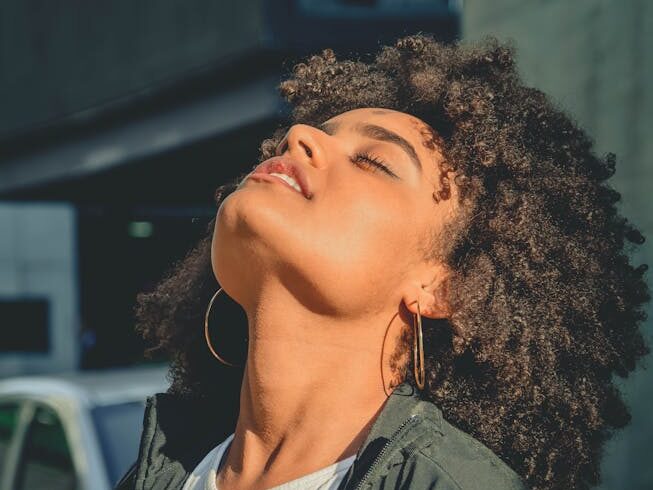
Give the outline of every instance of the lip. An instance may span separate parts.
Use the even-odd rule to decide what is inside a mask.
[[[298,184],[301,189],[303,196],[307,199],[312,199],[313,195],[308,177],[300,165],[287,156],[275,156],[259,164],[250,174],[250,176],[257,175],[267,175],[271,173],[283,173],[293,178]],[[271,178],[278,180],[292,188],[289,184],[281,179],[271,176]]]

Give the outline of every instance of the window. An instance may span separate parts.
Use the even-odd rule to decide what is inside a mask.
[[[19,463],[16,484],[14,488],[21,490],[35,489],[64,490],[75,490],[78,486],[69,445],[63,427],[59,418],[53,410],[44,406],[39,406],[36,410],[27,433]]]
[[[4,474],[4,464],[7,457],[7,451],[11,442],[18,421],[19,405],[16,403],[5,403],[0,404],[0,475]]]
[[[145,402],[127,402],[125,403],[95,407],[92,411],[92,417],[96,426],[111,484],[115,484],[137,458],[143,422]]]
[[[48,353],[50,349],[49,326],[49,300],[45,298],[30,298],[10,299],[0,298],[0,324],[11,329],[11,335],[4,335],[0,352],[27,352]]]

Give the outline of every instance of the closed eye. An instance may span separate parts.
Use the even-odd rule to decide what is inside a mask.
[[[399,178],[388,167],[381,159],[367,152],[361,152],[355,154],[351,159],[352,163],[361,166],[361,164],[365,167],[370,169],[374,172],[381,171],[395,178]]]

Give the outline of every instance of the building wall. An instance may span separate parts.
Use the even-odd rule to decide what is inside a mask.
[[[479,39],[488,34],[513,41],[517,50],[518,66],[525,81],[549,94],[583,126],[595,140],[597,153],[614,152],[617,157],[617,171],[612,180],[614,187],[622,193],[621,211],[642,229],[648,240],[634,256],[635,265],[643,262],[653,265],[653,141],[649,136],[653,131],[653,57],[649,52],[653,45],[653,3],[645,0],[587,0],[572,2],[565,0],[465,0],[462,19],[463,38],[467,40]],[[636,489],[653,488],[653,468],[650,464],[650,443],[653,433],[653,419],[649,416],[653,403],[653,373],[640,369],[621,385],[632,410],[633,422],[608,445],[604,466],[604,489]],[[644,326],[650,341],[652,321]]]
[[[65,0],[49,0],[45,2],[26,2],[19,0],[3,0],[0,15],[0,139],[9,138],[33,128],[50,125],[63,118],[90,119],[105,106],[128,103],[134,97],[147,95],[161,85],[169,84],[249,51],[260,44],[262,34],[262,0],[241,0],[234,2],[218,2],[211,0],[136,2],[129,0],[114,0],[102,2],[72,2]]]
[[[77,369],[79,354],[78,295],[76,261],[76,213],[74,207],[68,204],[48,203],[33,204],[4,202],[0,204],[0,300],[6,303],[34,298],[45,298],[49,303],[47,322],[48,326],[49,350],[45,352],[8,351],[7,347],[10,335],[17,335],[16,329],[25,328],[24,318],[0,317],[0,330],[5,340],[4,345],[0,344],[0,377],[22,374],[63,371]]]

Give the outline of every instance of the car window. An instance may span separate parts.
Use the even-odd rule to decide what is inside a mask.
[[[130,402],[94,407],[91,412],[97,431],[111,484],[114,486],[137,458],[141,434],[145,403],[141,402]]]
[[[78,486],[69,444],[64,429],[58,416],[52,409],[40,405],[36,410],[28,430],[19,462],[16,484],[14,488],[21,490],[46,488],[50,490],[75,490]]]
[[[0,404],[0,475],[4,474],[4,466],[7,455],[7,451],[18,422],[18,415],[19,407],[18,403],[9,403],[5,402]]]

